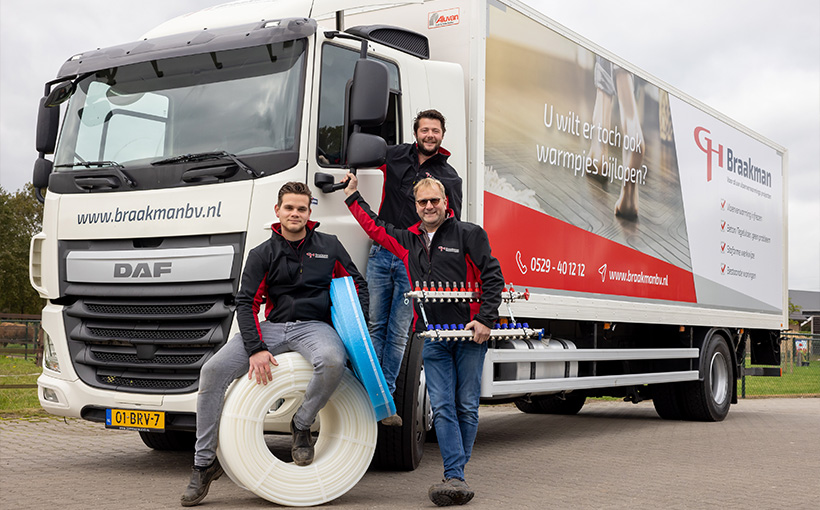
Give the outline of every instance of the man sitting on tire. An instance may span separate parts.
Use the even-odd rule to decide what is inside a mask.
[[[304,401],[291,420],[293,462],[300,467],[313,462],[314,448],[310,430],[315,418],[337,388],[345,370],[346,354],[343,342],[330,323],[330,283],[334,277],[353,276],[363,313],[368,310],[368,295],[366,283],[337,237],[316,231],[318,224],[310,221],[311,192],[303,182],[288,182],[280,190],[274,211],[281,222],[273,225],[271,238],[250,251],[242,276],[240,292],[237,297],[237,316],[240,332],[228,341],[202,368],[197,403],[197,441],[191,480],[181,498],[182,507],[198,505],[207,494],[210,484],[224,473],[216,457],[218,430],[225,391],[231,382],[245,373],[260,385],[272,380],[271,364],[277,365],[275,355],[290,351],[298,351],[313,367],[313,375],[306,389]],[[258,321],[258,313],[263,303],[267,321]]]
[[[380,219],[358,193],[356,176],[348,172],[349,182],[345,189],[346,203],[358,222],[373,240],[389,250],[403,261],[411,280],[433,282],[481,282],[481,303],[439,302],[425,306],[425,322],[443,324],[460,323],[473,332],[472,341],[441,341],[426,339],[422,350],[427,384],[434,416],[434,424],[444,466],[444,481],[429,487],[429,498],[438,506],[468,503],[475,495],[465,481],[464,469],[470,457],[477,430],[481,374],[491,328],[497,320],[504,280],[498,260],[492,256],[487,234],[479,225],[460,221],[448,213],[444,184],[434,178],[424,178],[414,186],[416,211],[421,221],[407,229],[400,229]],[[426,329],[417,312],[413,330],[418,332]]]

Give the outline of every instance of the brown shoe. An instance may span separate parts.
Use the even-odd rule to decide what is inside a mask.
[[[402,419],[399,415],[394,413],[394,414],[385,418],[380,421],[381,424],[385,426],[397,427],[401,427],[403,424]]]
[[[314,444],[310,429],[304,430],[297,428],[292,420],[290,426],[292,434],[292,449],[291,449],[293,461],[297,466],[306,466],[311,464],[314,458]]]
[[[191,479],[184,493],[181,497],[181,505],[186,507],[198,505],[206,496],[208,492],[210,484],[221,476],[224,472],[220,465],[218,460],[215,459],[213,463],[207,467],[203,467],[193,466]]]
[[[428,495],[431,501],[438,506],[464,505],[474,498],[474,493],[469,487],[465,481],[455,478],[449,478],[442,481],[442,483],[431,486],[428,491]]]

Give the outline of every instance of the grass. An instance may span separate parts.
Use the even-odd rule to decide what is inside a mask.
[[[9,385],[36,384],[36,379],[42,371],[41,367],[37,366],[32,358],[26,360],[22,357],[14,357],[0,356],[0,419],[44,417],[49,416],[40,406],[36,388],[6,389],[2,387]]]
[[[820,395],[820,358],[815,356],[810,362],[809,366],[798,366],[789,364],[783,368],[781,377],[768,377],[746,376],[746,397],[763,396],[802,395]],[[738,381],[738,393],[741,393],[741,382]],[[747,368],[751,366],[748,357],[746,363]]]
[[[36,388],[20,389],[2,389],[7,385],[36,384],[36,380],[42,370],[32,359],[26,360],[21,357],[0,356],[0,419],[42,418],[51,416],[40,407]],[[820,395],[820,358],[812,359],[809,366],[797,366],[784,368],[782,377],[746,377],[746,397],[773,396]],[[738,393],[741,393],[741,382],[738,380]],[[751,366],[747,358],[746,367]],[[607,398],[611,400],[621,400],[614,398]]]

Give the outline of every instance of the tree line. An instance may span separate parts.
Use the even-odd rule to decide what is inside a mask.
[[[31,286],[29,279],[29,249],[32,236],[41,231],[42,223],[43,205],[37,200],[33,186],[29,183],[21,190],[11,193],[0,186],[0,313],[29,314],[40,314],[44,301]]]

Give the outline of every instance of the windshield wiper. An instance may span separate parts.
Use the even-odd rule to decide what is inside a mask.
[[[208,152],[180,155],[152,162],[151,164],[155,166],[188,162],[194,162],[212,160],[218,160],[222,159],[231,161],[248,174],[254,177],[259,177],[265,174],[254,169],[243,162],[234,155],[225,151],[215,151],[213,152]]]
[[[55,165],[55,168],[73,168],[82,166],[89,169],[93,167],[102,168],[110,168],[119,177],[131,187],[136,187],[137,185],[136,181],[134,180],[122,170],[124,166],[114,161],[81,161],[76,163]]]
[[[80,166],[83,166],[87,168],[96,167],[111,167],[124,168],[123,165],[113,161],[81,161],[76,163],[68,164],[61,164],[53,166],[56,168],[72,168]]]

